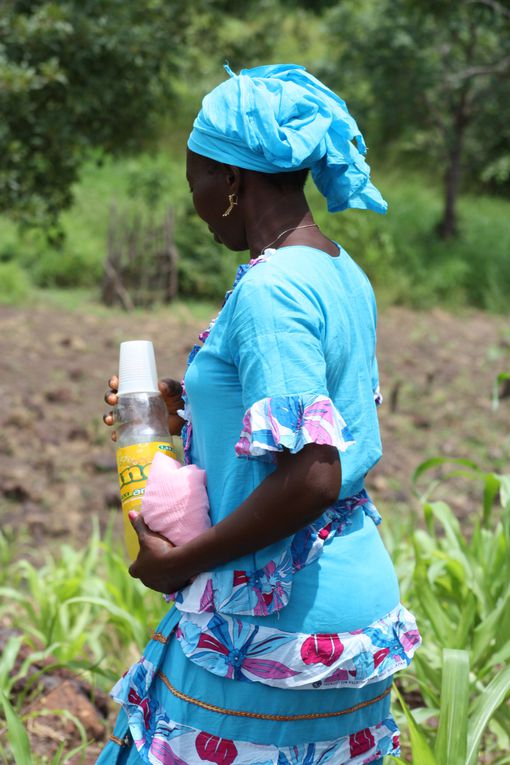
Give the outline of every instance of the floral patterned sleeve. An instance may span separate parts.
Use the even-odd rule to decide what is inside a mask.
[[[235,447],[236,454],[241,457],[253,457],[272,458],[275,452],[281,451],[285,448],[295,453],[308,443],[326,444],[336,446],[341,453],[355,442],[345,422],[329,397],[322,395],[309,394],[305,395],[277,396],[263,399],[255,403],[246,411],[243,421],[241,436]]]

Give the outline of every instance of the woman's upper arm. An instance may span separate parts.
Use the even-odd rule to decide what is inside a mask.
[[[288,482],[292,484],[293,489],[314,498],[322,508],[333,504],[337,500],[341,486],[341,463],[339,453],[336,447],[325,444],[310,443],[294,454],[286,449],[276,454],[276,472],[280,474],[284,483]]]

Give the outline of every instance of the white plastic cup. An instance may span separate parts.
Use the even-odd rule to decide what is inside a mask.
[[[118,395],[146,392],[148,393],[159,392],[158,385],[158,379],[153,342],[145,340],[134,340],[120,343],[119,366],[119,384]]]

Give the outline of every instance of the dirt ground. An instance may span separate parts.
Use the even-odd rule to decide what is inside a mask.
[[[64,310],[42,304],[29,309],[0,307],[1,406],[0,411],[0,519],[3,525],[27,527],[36,547],[58,540],[81,542],[88,536],[92,514],[107,522],[107,508],[119,506],[114,447],[102,422],[105,381],[116,370],[119,341],[142,337],[154,339],[160,375],[181,377],[188,353],[204,323],[180,308],[129,314],[95,308]],[[506,319],[475,312],[455,316],[439,310],[421,314],[402,308],[391,308],[380,315],[378,336],[381,385],[385,400],[379,411],[385,456],[369,476],[367,484],[381,508],[401,508],[412,502],[411,474],[422,461],[432,456],[469,457],[486,469],[502,470],[510,466],[510,401],[503,399],[497,411],[491,409],[491,393],[497,373],[510,369],[510,327]],[[475,509],[474,499],[453,493],[450,499],[461,517]],[[474,486],[470,490],[474,498],[479,490]]]
[[[87,540],[93,515],[104,525],[112,515],[108,510],[119,506],[114,447],[103,423],[105,380],[116,371],[119,341],[147,337],[155,341],[160,375],[181,377],[188,353],[204,325],[181,307],[129,314],[94,307],[65,310],[40,304],[28,309],[0,307],[1,409],[0,470],[0,522],[3,528],[22,529],[32,549],[41,551],[65,541],[78,545]],[[368,487],[390,524],[417,506],[410,479],[417,466],[430,456],[469,457],[485,469],[504,470],[510,466],[510,400],[503,398],[497,412],[491,408],[491,393],[497,373],[510,370],[510,330],[505,319],[472,312],[458,317],[438,310],[419,314],[399,307],[383,311],[379,324],[379,356],[381,383],[386,402],[379,408],[385,456],[368,477]],[[39,702],[44,708],[67,708],[82,721],[90,737],[99,741],[79,761],[85,765],[93,764],[109,725],[104,724],[109,702],[63,669],[57,673],[43,674],[49,684]],[[61,737],[71,735],[56,718],[36,718],[29,735],[37,753],[52,755],[56,745],[49,729],[53,725]],[[467,519],[480,503],[480,488],[465,482],[460,492],[454,485],[446,492],[459,517]]]

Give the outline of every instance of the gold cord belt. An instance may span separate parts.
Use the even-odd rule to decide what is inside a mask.
[[[121,739],[112,734],[109,738],[111,741],[119,746],[124,747],[122,746],[127,746],[129,742],[129,739],[127,735],[124,739]]]
[[[154,632],[151,637],[150,639],[161,643],[165,644],[168,642],[168,638],[163,634],[159,632]]]
[[[189,696],[178,690],[171,684],[169,680],[163,672],[159,671],[157,674],[170,692],[178,698],[207,710],[221,714],[242,717],[266,720],[281,721],[287,722],[305,720],[337,717],[350,714],[384,699],[391,691],[391,686],[386,689],[383,693],[371,699],[359,703],[343,710],[332,712],[291,715],[280,715],[260,714],[252,712],[228,709],[209,704]]]

